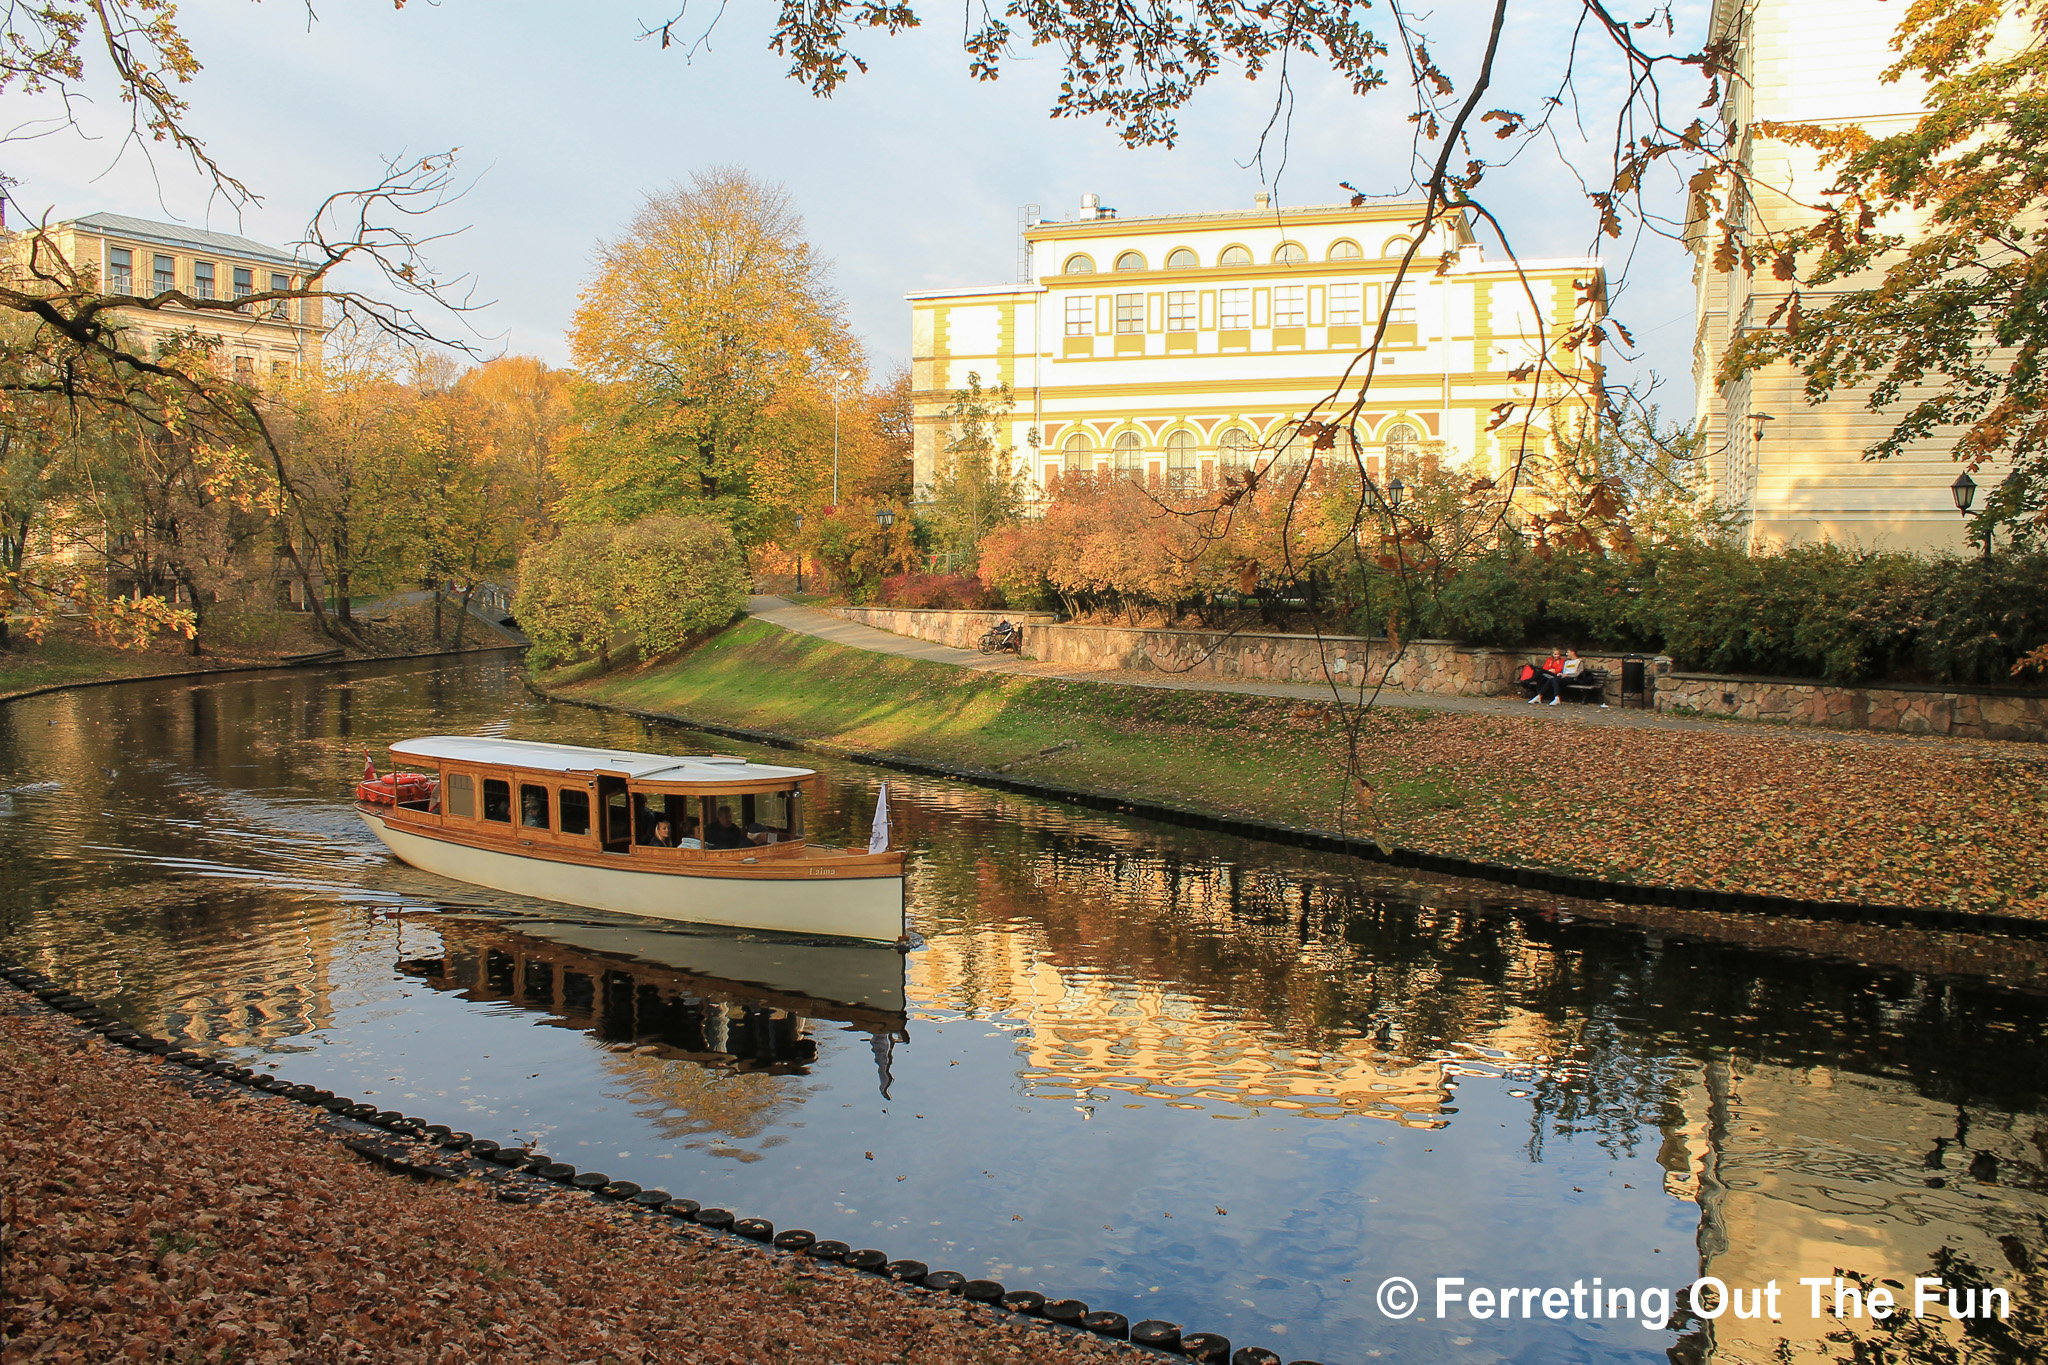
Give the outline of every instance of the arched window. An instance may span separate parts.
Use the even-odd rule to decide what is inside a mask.
[[[1273,257],[1274,263],[1284,265],[1298,265],[1306,262],[1308,258],[1305,249],[1296,243],[1288,242],[1277,248]]]
[[[1310,442],[1303,432],[1299,423],[1289,424],[1285,439],[1277,457],[1278,461],[1293,464],[1301,464],[1307,462],[1311,455]]]
[[[1219,440],[1220,462],[1226,469],[1243,467],[1251,463],[1257,444],[1249,432],[1240,427],[1231,427],[1223,432]]]
[[[1187,491],[1198,486],[1198,471],[1194,434],[1186,430],[1175,430],[1165,437],[1167,487],[1171,490]]]
[[[1114,269],[1119,272],[1134,271],[1142,271],[1148,268],[1143,254],[1136,251],[1127,251],[1122,253],[1116,258]]]
[[[1250,250],[1240,245],[1232,245],[1224,249],[1219,257],[1219,265],[1227,267],[1252,265],[1253,259]]]
[[[1362,250],[1357,242],[1347,239],[1343,239],[1334,243],[1329,252],[1328,259],[1332,261],[1349,261],[1362,259]]]
[[[1387,428],[1384,439],[1385,452],[1389,460],[1410,460],[1420,455],[1421,436],[1416,427],[1406,422],[1398,422]]]
[[[1398,236],[1387,240],[1381,248],[1381,257],[1386,258],[1399,258],[1406,252],[1410,244],[1410,239]]]
[[[1066,473],[1092,473],[1094,466],[1092,440],[1087,434],[1077,432],[1067,438],[1062,447],[1063,463]]]
[[[1166,262],[1166,269],[1190,269],[1197,268],[1199,264],[1198,257],[1193,250],[1184,247],[1173,250],[1169,255]]]
[[[1085,254],[1078,253],[1066,259],[1062,272],[1069,275],[1077,275],[1095,273],[1095,266],[1092,258]]]
[[[1114,469],[1118,474],[1135,477],[1142,473],[1142,438],[1135,432],[1127,431],[1117,436],[1114,443]]]

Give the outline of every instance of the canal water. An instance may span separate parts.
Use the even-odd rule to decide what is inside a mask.
[[[149,1030],[288,1077],[738,1212],[962,1272],[1325,1362],[1757,1360],[1839,1357],[1833,1276],[1962,1284],[1973,1276],[2018,1295],[2038,1328],[2047,1195],[2041,997],[1995,987],[1635,931],[1494,893],[1382,875],[1343,860],[825,760],[814,836],[859,841],[886,778],[919,942],[909,954],[651,927],[454,884],[393,864],[348,806],[365,748],[424,733],[478,733],[683,753],[747,747],[532,699],[508,655],[89,688],[0,706],[0,951],[30,961]],[[1687,1316],[1684,1289],[1705,1275],[1744,1295],[1776,1281],[1780,1319]],[[1905,1330],[1959,1339],[1940,1310]],[[1805,1277],[1829,1279],[1816,1321]]]

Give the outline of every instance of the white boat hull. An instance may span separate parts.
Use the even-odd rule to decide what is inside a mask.
[[[395,856],[414,867],[465,883],[571,905],[669,921],[893,943],[904,936],[903,881],[901,875],[773,880],[693,875],[557,861],[497,851],[422,835],[394,825],[375,812],[358,808],[365,822]]]

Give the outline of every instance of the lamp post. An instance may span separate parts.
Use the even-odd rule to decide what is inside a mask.
[[[796,566],[797,591],[800,596],[803,592],[803,555],[800,545],[797,547]],[[795,529],[800,537],[804,524],[804,518],[802,514],[798,514],[795,518]]]
[[[1405,490],[1405,485],[1399,477],[1395,475],[1388,484],[1388,491],[1389,505],[1394,512],[1398,513],[1402,503]]]
[[[1968,473],[1964,471],[1951,486],[1952,499],[1960,514],[1967,520],[1975,497],[1977,485]],[[1987,521],[1983,539],[1983,553],[1987,565],[1990,557],[1991,545],[1991,529]]]
[[[878,527],[885,532],[892,528],[898,516],[891,508],[884,506],[877,509],[875,516]]]
[[[839,506],[840,480],[840,458],[839,413],[840,389],[850,372],[846,371],[834,372],[833,393],[833,446],[834,450],[833,479],[833,507]]]

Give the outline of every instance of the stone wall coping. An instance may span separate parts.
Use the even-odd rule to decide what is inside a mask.
[[[923,615],[936,617],[987,616],[1007,617],[1013,621],[1030,624],[1053,624],[1059,621],[1057,613],[1045,612],[1013,612],[998,608],[976,609],[939,609],[900,607],[883,604],[849,604],[827,609],[834,612],[884,612]]]
[[[1831,683],[1819,679],[1757,675],[1725,675],[1674,671],[1664,675],[1664,680],[1712,683],[1739,683],[1826,689],[1845,692],[1858,691],[1903,692],[1929,694],[2011,697],[2048,701],[2048,690],[1967,685],[1893,682]]]

